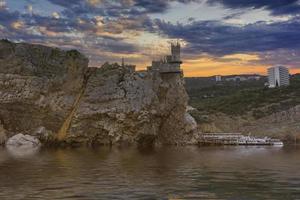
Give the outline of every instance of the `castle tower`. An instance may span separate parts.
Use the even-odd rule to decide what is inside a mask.
[[[125,65],[125,61],[123,57],[122,59],[122,67],[126,66]]]
[[[171,48],[172,60],[173,63],[177,63],[181,64],[182,63],[180,55],[181,53],[181,47],[179,43],[177,42],[176,44],[174,43],[171,44]]]
[[[162,74],[178,73],[180,74],[182,73],[181,66],[182,62],[180,56],[181,47],[179,43],[178,42],[176,43],[171,43],[171,55],[167,55],[163,57],[160,61],[154,61],[152,62],[152,66],[148,68],[148,70],[160,72]]]

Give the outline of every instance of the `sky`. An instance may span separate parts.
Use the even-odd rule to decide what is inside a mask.
[[[86,55],[90,61],[89,65],[93,67],[99,67],[105,62],[120,62],[123,57],[127,63],[138,65],[136,69],[145,69],[153,59],[158,59],[162,56],[169,53],[170,42],[179,40],[182,46],[182,54],[184,75],[188,77],[239,74],[265,74],[268,67],[276,65],[283,65],[289,67],[291,73],[300,73],[300,0],[0,0],[0,38],[5,38],[17,42],[25,42],[41,44],[66,49],[77,49]]]

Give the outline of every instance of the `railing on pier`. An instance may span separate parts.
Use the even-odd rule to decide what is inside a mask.
[[[262,138],[258,138],[250,136],[245,136],[240,133],[205,133],[200,136],[199,141],[200,144],[217,145],[277,145],[282,146],[283,142],[279,140],[273,139],[266,137]]]
[[[198,142],[205,144],[238,144],[240,140],[244,137],[241,133],[205,133],[200,136],[200,141]]]

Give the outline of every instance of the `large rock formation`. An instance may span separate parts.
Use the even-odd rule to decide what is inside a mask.
[[[186,109],[188,97],[184,88],[181,74],[162,74],[151,72],[135,72],[126,66],[105,64],[100,68],[88,68],[88,59],[75,50],[67,51],[37,45],[25,44],[16,44],[2,39],[0,47],[0,120],[9,137],[19,132],[38,136],[42,141],[63,141],[67,143],[107,144],[124,143],[130,143],[147,144],[151,143],[172,144],[187,144],[196,142],[194,137],[195,121],[186,113]]]

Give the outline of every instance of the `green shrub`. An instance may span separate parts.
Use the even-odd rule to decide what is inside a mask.
[[[81,54],[80,52],[75,49],[73,49],[68,51],[67,52],[67,56],[68,56],[74,59],[78,58]]]

